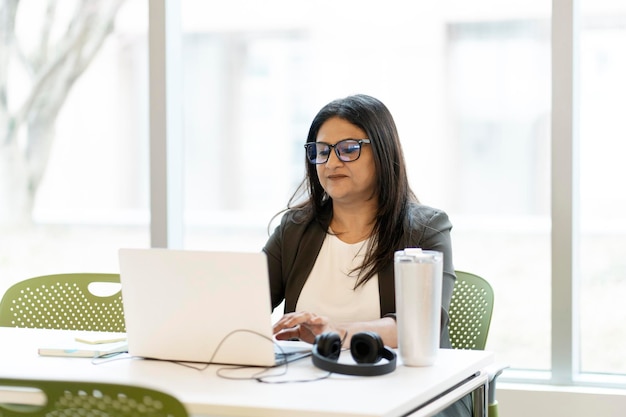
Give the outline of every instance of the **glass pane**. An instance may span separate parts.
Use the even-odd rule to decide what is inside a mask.
[[[454,224],[453,235],[455,267],[482,275],[494,285],[497,294],[496,309],[488,344],[502,360],[518,368],[549,369],[550,257],[549,187],[550,47],[550,2],[481,4],[452,1],[433,3],[362,1],[321,2],[317,1],[235,1],[219,4],[191,0],[183,2],[185,69],[185,145],[186,151],[185,248],[261,249],[268,235],[268,221],[284,206],[304,175],[304,143],[310,122],[320,107],[333,99],[355,93],[366,93],[380,98],[392,111],[400,132],[412,186],[423,203],[447,210]]]
[[[626,151],[624,113],[626,106],[626,56],[623,49],[626,44],[626,3],[615,1],[583,0],[581,4],[580,63],[580,208],[581,222],[580,255],[581,366],[582,372],[615,373],[626,373],[626,363],[622,360],[626,341],[623,330],[623,324],[626,320],[626,309],[621,308],[626,290],[626,258],[623,253],[626,246],[626,197],[622,180],[626,177],[626,167],[623,162]]]
[[[454,135],[447,191],[451,194],[450,211],[456,224],[454,231],[456,268],[476,273],[489,280],[495,291],[495,309],[487,348],[498,352],[498,358],[516,368],[545,369],[550,368],[550,214],[549,175],[550,145],[549,125],[550,109],[550,27],[547,15],[545,19],[518,19],[514,20],[461,22],[450,25],[449,73],[451,87],[450,120]]]
[[[14,282],[36,275],[70,272],[118,272],[117,249],[122,246],[149,246],[148,213],[147,113],[147,3],[140,0],[126,0],[117,11],[117,1],[88,4],[86,9],[66,7],[69,2],[60,2],[56,9],[39,2],[18,2],[15,26],[16,43],[11,45],[9,60],[0,73],[7,69],[7,107],[0,108],[0,129],[6,141],[0,147],[0,270],[0,291]],[[87,20],[94,7],[99,8],[96,20]],[[115,23],[113,31],[107,34],[108,20]],[[69,41],[77,46],[65,50]],[[12,30],[9,24],[1,30]],[[71,22],[75,30],[67,30]]]

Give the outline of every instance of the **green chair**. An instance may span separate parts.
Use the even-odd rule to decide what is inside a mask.
[[[35,277],[16,283],[7,290],[0,302],[0,326],[11,327],[54,329],[119,332],[126,332],[122,301],[121,286],[115,294],[102,296],[93,293],[93,289],[102,283],[109,285],[113,283],[120,284],[119,274],[90,273],[71,273]]]
[[[118,384],[88,382],[47,380],[7,379],[0,378],[0,390],[7,392],[16,391],[20,399],[19,403],[0,403],[0,417],[53,417],[72,416],[95,417],[188,417],[188,412],[180,401],[171,395],[160,391],[144,387]]]
[[[453,292],[450,310],[450,334],[452,347],[457,349],[485,350],[493,309],[494,295],[491,285],[485,280],[477,275],[461,271],[455,271],[457,279]]]
[[[490,284],[480,276],[470,273],[456,270],[455,274],[457,278],[453,292],[449,315],[450,315],[450,323],[449,328],[452,347],[458,349],[485,350],[494,306],[494,293]],[[495,397],[496,385],[496,379],[502,372],[505,367],[497,366],[489,371],[489,389],[487,394],[488,416],[493,417],[498,417],[498,404]]]

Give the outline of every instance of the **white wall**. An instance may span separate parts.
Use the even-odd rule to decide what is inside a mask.
[[[503,417],[555,417],[559,416],[576,417],[622,417],[626,415],[626,390],[582,387],[569,387],[530,385],[498,383],[496,395],[499,404],[498,409],[499,415]]]

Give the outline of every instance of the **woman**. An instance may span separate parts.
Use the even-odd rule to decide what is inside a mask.
[[[448,332],[448,313],[455,279],[452,260],[450,234],[452,225],[443,211],[419,204],[408,183],[404,158],[394,120],[386,106],[375,98],[364,95],[355,95],[333,101],[322,108],[312,122],[305,147],[306,157],[306,177],[299,189],[290,200],[285,214],[264,248],[268,258],[273,309],[285,300],[285,315],[274,324],[274,333],[279,340],[297,338],[313,344],[316,335],[330,331],[338,332],[344,339],[344,345],[349,346],[351,335],[363,331],[374,331],[380,335],[384,345],[397,348],[397,331],[395,318],[394,267],[393,257],[396,250],[412,247],[443,252],[444,266],[442,300],[441,347],[451,347]],[[468,411],[448,415],[469,415],[468,403],[460,406]]]

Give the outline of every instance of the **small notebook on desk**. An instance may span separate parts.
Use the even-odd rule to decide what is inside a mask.
[[[77,333],[72,336],[68,336],[68,340],[59,341],[49,344],[44,344],[37,349],[40,356],[51,356],[74,357],[90,358],[105,357],[113,354],[126,352],[128,348],[125,334],[119,333],[93,332],[87,332],[85,333]]]
[[[129,353],[134,356],[166,360],[256,366],[274,366],[310,355],[310,345],[304,344],[284,345],[289,354],[283,357],[275,354],[276,342],[273,338],[268,268],[265,253],[197,251],[152,248],[148,249],[119,249],[120,271]]]

